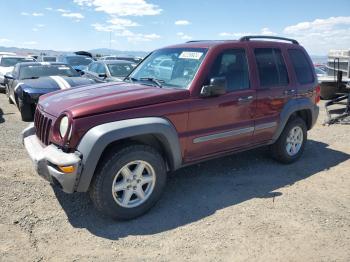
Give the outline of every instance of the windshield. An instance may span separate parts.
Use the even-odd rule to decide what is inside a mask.
[[[72,56],[70,57],[66,57],[67,61],[68,64],[72,66],[77,66],[84,65],[84,66],[88,65],[92,62],[94,61],[91,58],[82,56]]]
[[[108,70],[109,68],[110,74],[114,77],[125,77],[132,71],[133,67],[132,63],[122,63],[118,64],[107,64]]]
[[[42,57],[42,61],[47,62],[56,62],[56,57],[52,57],[46,56],[47,57]]]
[[[199,48],[177,48],[175,49],[166,49],[158,50],[154,52],[144,60],[141,63],[128,78],[134,81],[143,81],[146,79],[151,79],[156,80],[165,87],[172,87],[186,89],[193,79],[206,54],[207,49]]]
[[[34,65],[22,66],[20,70],[20,79],[27,79],[43,77],[48,76],[66,76],[70,77],[75,76],[79,76],[79,73],[78,73],[72,68],[66,65],[61,64],[63,65]]]
[[[27,58],[11,57],[3,57],[1,60],[1,66],[6,67],[10,67],[14,66],[18,63],[23,62],[35,62],[35,59],[31,58]]]

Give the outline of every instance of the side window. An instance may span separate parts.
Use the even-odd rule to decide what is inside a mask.
[[[249,89],[250,86],[249,81],[249,73],[246,55],[244,49],[234,49],[230,50],[227,50],[220,54],[216,59],[210,74],[210,78],[215,77],[226,77],[227,82],[227,86],[228,92],[238,90]]]
[[[96,72],[97,63],[91,63],[88,68],[88,71],[92,72]]]
[[[286,66],[281,53],[280,49],[268,48],[258,48],[254,51],[258,69],[259,77],[261,87],[265,87],[284,86],[288,84],[289,80],[287,71]]]
[[[100,63],[98,63],[97,66],[96,73],[99,74],[105,74],[106,72],[104,65]]]
[[[310,65],[304,53],[300,50],[294,49],[289,49],[288,52],[294,68],[298,82],[301,84],[306,84],[313,83],[314,81],[314,75]]]

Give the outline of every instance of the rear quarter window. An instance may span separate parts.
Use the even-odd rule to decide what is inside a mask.
[[[301,84],[309,84],[314,82],[314,76],[312,68],[308,60],[303,51],[295,49],[289,49],[288,51],[290,59],[294,68],[295,73],[298,81]]]

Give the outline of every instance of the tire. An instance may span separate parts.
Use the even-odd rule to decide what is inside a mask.
[[[5,89],[6,95],[8,99],[9,104],[14,104],[11,98],[10,99],[10,95],[7,84],[5,87]]]
[[[167,175],[165,163],[161,155],[152,147],[144,145],[129,145],[116,152],[113,152],[103,159],[96,171],[91,185],[89,191],[91,199],[97,210],[110,217],[120,220],[127,220],[135,218],[142,215],[147,212],[150,208],[154,206],[159,199],[164,188],[165,187]],[[124,174],[121,170],[133,162],[142,162],[149,165],[153,169],[155,179],[153,183],[153,189],[149,194],[145,193],[146,198],[139,205],[126,207],[122,205],[122,201],[129,191],[123,189],[124,191],[113,192],[112,189],[120,175],[123,179],[117,183],[122,184],[126,183],[129,187],[130,186],[126,181]],[[129,204],[133,201],[141,201],[136,193],[132,193]],[[152,183],[143,185],[147,187]],[[149,172],[145,168],[144,172]],[[135,168],[132,174],[135,174]],[[132,188],[131,192],[135,192]]]
[[[304,120],[299,117],[294,117],[289,120],[280,136],[276,142],[272,146],[271,144],[271,149],[272,157],[276,160],[280,162],[285,164],[289,164],[294,162],[300,158],[304,150],[305,144],[307,140],[307,128]],[[302,133],[302,139],[301,143],[293,142],[291,143],[298,144],[298,146],[291,146],[287,139],[293,139],[295,138],[289,138],[290,134],[291,134],[292,130],[298,130],[298,133]],[[294,141],[298,140],[300,142],[299,135],[297,140],[296,138]],[[291,149],[288,151],[289,147]]]
[[[25,103],[22,99],[18,98],[18,107],[21,115],[21,119],[24,121],[28,122],[33,120],[33,112],[31,104]]]

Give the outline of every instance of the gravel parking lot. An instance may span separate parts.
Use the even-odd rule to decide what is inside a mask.
[[[350,261],[350,126],[321,126],[325,116],[323,110],[316,126],[309,134],[309,140],[302,159],[294,164],[285,166],[270,160],[267,148],[263,148],[207,162],[180,170],[170,177],[161,201],[147,214],[133,221],[117,222],[101,216],[94,209],[86,194],[67,195],[52,187],[36,174],[20,140],[20,132],[28,124],[21,121],[18,111],[13,105],[9,105],[4,94],[0,94],[0,180],[0,261],[109,261],[113,260],[136,261],[142,260],[179,261],[187,260],[202,261],[240,261],[244,260],[263,261]]]

